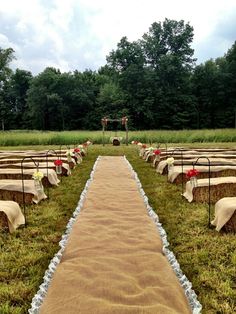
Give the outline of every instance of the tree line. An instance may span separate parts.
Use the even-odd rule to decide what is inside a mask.
[[[0,117],[2,129],[33,129],[44,130],[101,129],[101,118],[105,116],[114,118],[129,116],[129,126],[134,129],[192,129],[215,128],[232,128],[236,126],[236,41],[224,56],[198,65],[193,57],[194,50],[190,47],[193,39],[193,28],[182,20],[178,21],[166,19],[162,22],[154,22],[140,40],[130,42],[125,36],[120,40],[115,50],[111,51],[107,57],[107,63],[97,71],[86,70],[82,72],[77,71],[64,73],[57,69],[49,67],[34,77],[29,71],[20,69],[12,70],[9,65],[14,58],[14,52],[12,48],[4,49],[0,48]]]

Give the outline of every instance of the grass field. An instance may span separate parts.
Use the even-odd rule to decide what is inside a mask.
[[[70,145],[82,143],[89,139],[95,144],[102,144],[103,140],[102,131],[74,131],[52,132],[28,131],[6,131],[4,132],[0,132],[0,146],[9,146],[32,145]],[[129,142],[136,140],[146,143],[184,143],[228,142],[236,142],[236,129],[219,129],[215,130],[199,130],[165,131],[152,130],[146,131],[129,131]],[[106,131],[105,136],[105,143],[110,143],[110,137],[112,137],[116,134],[112,131]],[[118,131],[117,136],[125,138],[125,131]]]
[[[15,234],[0,233],[0,314],[20,314],[27,313],[32,298],[43,280],[43,276],[52,257],[59,248],[58,243],[72,214],[98,155],[125,155],[137,173],[152,206],[157,213],[168,235],[168,239],[183,271],[191,282],[196,293],[203,306],[203,313],[212,314],[218,313],[227,314],[236,313],[236,236],[232,234],[222,234],[207,228],[207,204],[190,204],[181,197],[181,187],[167,182],[165,176],[158,175],[150,165],[138,157],[136,147],[123,145],[119,147],[94,145],[89,150],[89,154],[85,158],[82,164],[77,166],[73,171],[72,176],[64,178],[59,187],[50,189],[50,199],[37,205],[27,207],[27,214],[28,226],[17,230]],[[219,146],[235,147],[235,143],[222,144]],[[219,147],[218,143],[210,146]],[[44,148],[37,145],[37,149]],[[205,144],[208,148],[210,144]],[[22,149],[27,147],[17,147]]]

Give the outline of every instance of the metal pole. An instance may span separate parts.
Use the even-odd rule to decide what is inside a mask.
[[[193,169],[195,164],[196,165],[198,161],[198,160],[203,158],[207,159],[208,165],[208,180],[209,178],[208,187],[208,226],[210,229],[211,223],[211,199],[210,194],[211,190],[210,185],[210,177],[211,173],[210,168],[210,159],[208,157],[204,156],[199,156],[201,157],[198,157],[196,161],[193,164]]]
[[[105,128],[103,124],[103,130],[102,128],[103,136],[103,141],[102,139],[103,143],[103,146],[105,146],[104,135],[105,137]]]

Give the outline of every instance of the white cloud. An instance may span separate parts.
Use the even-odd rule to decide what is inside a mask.
[[[195,56],[201,61],[223,55],[233,43],[235,33],[231,31],[231,25],[235,26],[234,18],[229,18],[236,9],[236,0],[201,0],[197,1],[181,0],[121,0],[117,1],[105,0],[9,0],[0,0],[0,46],[4,47],[11,46],[16,52],[17,61],[13,65],[30,70],[35,74],[42,70],[47,66],[53,66],[65,71],[78,69],[82,71],[86,68],[97,69],[105,63],[105,58],[111,50],[115,48],[121,37],[126,36],[132,41],[141,38],[154,21],[162,21],[166,18],[178,20],[182,19],[194,26],[194,37],[193,46],[196,50]]]

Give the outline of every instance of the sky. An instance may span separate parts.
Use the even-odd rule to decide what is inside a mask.
[[[143,34],[147,32],[153,22],[162,22],[165,18],[177,20],[183,20],[194,28],[194,36],[192,46],[195,52],[194,56],[197,60],[197,64],[204,62],[209,59],[223,56],[236,40],[236,0],[115,0],[0,0],[0,47],[4,49],[10,47],[14,49],[16,59],[10,64],[13,69],[18,68],[30,71],[35,75],[41,72],[48,66],[54,67],[64,72],[77,70],[82,72],[86,69],[97,70],[106,63],[106,56],[112,51],[123,36],[127,37],[129,41],[134,41],[142,38]]]

